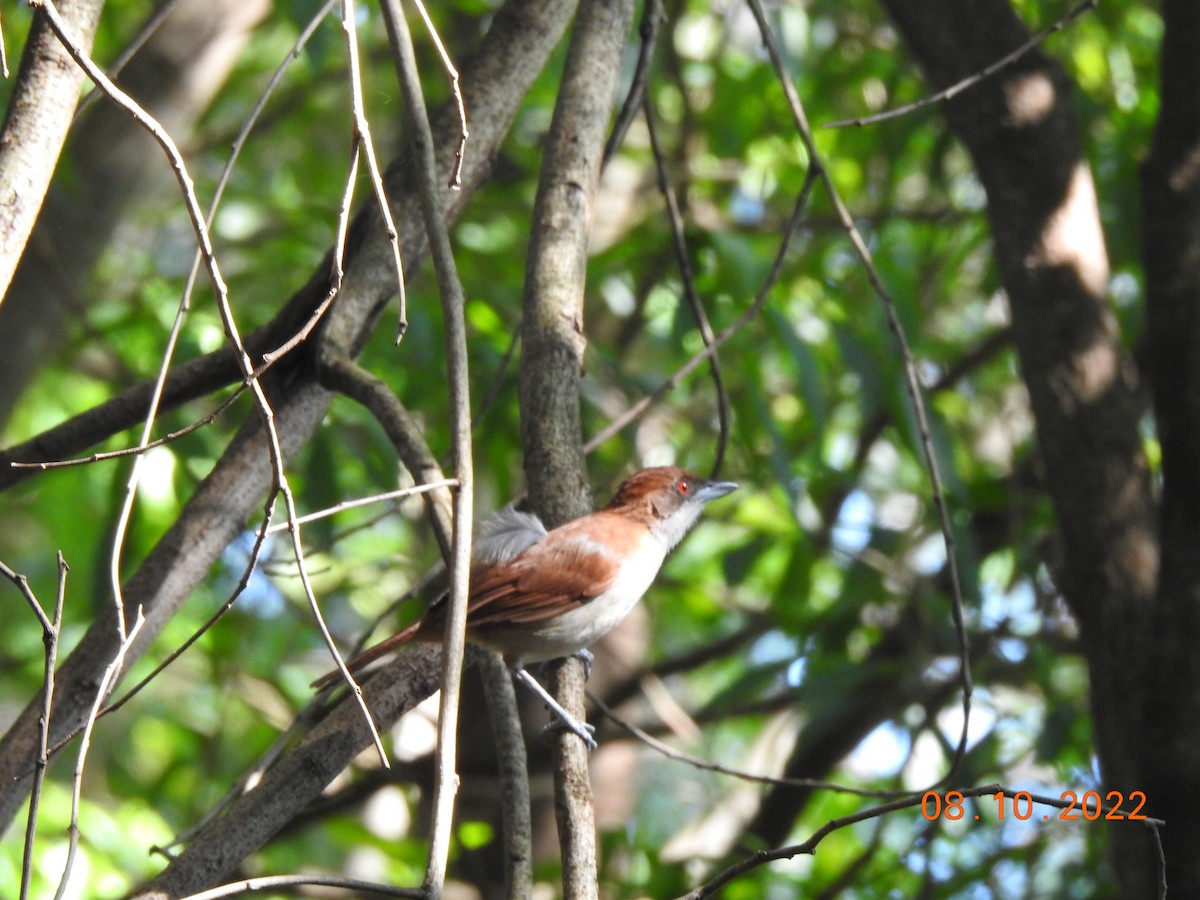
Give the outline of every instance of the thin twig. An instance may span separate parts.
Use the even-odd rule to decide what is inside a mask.
[[[759,851],[725,870],[704,884],[683,896],[679,900],[702,900],[716,895],[720,889],[741,875],[764,864],[801,855],[814,853],[818,844],[831,833],[851,825],[900,810],[922,805],[930,791],[912,793],[902,798],[862,810],[847,816],[831,820],[819,829],[805,842],[768,851]],[[1033,803],[1061,809],[1069,808],[1071,800],[1007,788],[997,783],[987,785],[956,789],[965,798],[987,796],[1000,793],[1009,798],[1021,794],[1030,798]],[[1136,822],[1149,828],[1161,847],[1158,829],[1166,824],[1162,819],[1147,818]],[[945,797],[946,792],[940,792],[940,797]]]
[[[462,182],[461,176],[465,160],[465,150],[469,134],[464,100],[461,90],[459,73],[452,61],[424,5],[422,0],[412,0],[432,40],[450,80],[451,93],[456,105],[459,125],[459,140],[455,153],[455,158],[447,184],[451,190],[461,190]]]
[[[91,710],[85,722],[73,780],[71,813],[68,831],[68,851],[63,873],[54,900],[62,900],[72,872],[77,851],[79,836],[78,818],[84,769],[89,748],[91,733],[99,714],[100,708],[122,668],[125,657],[145,622],[143,608],[139,606],[133,623],[127,633],[121,628],[122,640],[113,659],[106,668],[101,678]]]
[[[25,834],[19,900],[26,900],[32,878],[34,844],[42,790],[49,757],[48,748],[49,719],[54,693],[54,677],[65,595],[65,585],[68,568],[60,549],[57,554],[59,577],[53,619],[49,618],[29,585],[26,577],[17,573],[0,561],[0,574],[14,583],[30,605],[42,628],[45,653],[42,714],[38,726],[38,749],[34,764],[34,774]]]
[[[454,531],[448,568],[450,573],[449,602],[443,641],[442,680],[434,769],[435,785],[431,831],[424,881],[424,888],[432,900],[441,897],[446,875],[458,777],[456,770],[458,717],[464,656],[473,506],[473,467],[471,447],[471,417],[464,309],[465,300],[445,222],[445,207],[439,187],[433,137],[424,103],[411,36],[398,0],[386,0],[381,4],[407,110],[422,214],[438,285],[444,323],[449,387],[453,470],[460,485],[454,495]]]
[[[338,0],[329,0],[314,14],[299,35],[288,53],[273,73],[256,104],[233,143],[231,155],[216,185],[210,219],[229,179],[233,165],[246,141],[252,128],[257,122],[267,102],[292,62],[298,59],[303,49],[324,18],[330,14]],[[336,289],[331,289],[299,333],[276,350],[263,355],[264,367],[256,373],[261,376],[263,370],[304,340],[320,319],[336,294]],[[344,243],[345,227],[343,220],[349,213],[340,211],[339,218],[337,252],[340,252]],[[191,277],[194,278],[196,269],[194,263]]]
[[[932,95],[915,102],[870,116],[840,120],[825,124],[825,128],[841,128],[851,126],[863,126],[893,119],[935,104],[949,100],[1012,64],[1042,43],[1051,35],[1064,28],[1084,13],[1096,7],[1100,0],[1083,0],[1057,21],[1037,33],[1013,51],[968,77]]]
[[[10,75],[7,59],[2,22],[2,15],[0,15],[0,74],[7,79]]]
[[[660,26],[665,19],[661,0],[645,0],[639,28],[640,43],[638,57],[630,85],[604,149],[604,166],[608,163],[623,143],[627,132],[647,96],[646,89]]]
[[[355,139],[352,143],[351,158],[346,181],[339,206],[337,225],[331,264],[331,275],[330,284],[324,296],[304,325],[293,335],[276,349],[263,354],[264,364],[270,365],[306,340],[340,292],[344,277],[344,259],[351,206],[359,169],[361,149],[359,140]]]
[[[670,181],[655,122],[656,115],[652,101],[648,95],[644,98],[643,109],[658,178],[658,185],[666,203],[673,241],[673,247],[682,282],[683,291],[705,346],[711,347],[715,338],[709,319],[697,293],[685,237],[682,216],[675,192]],[[715,457],[710,476],[716,479],[721,471],[729,439],[731,414],[730,401],[716,350],[709,355],[709,364],[714,386],[716,390],[719,427]]]
[[[479,428],[505,388],[506,373],[516,356],[516,352],[520,345],[520,327],[519,322],[513,332],[507,348],[495,370],[488,379],[489,386],[473,417],[473,429]]]
[[[957,748],[949,770],[936,784],[946,783],[957,772],[966,751],[973,687],[970,670],[970,653],[965,621],[963,592],[956,556],[956,547],[939,462],[932,441],[928,417],[914,358],[893,299],[878,272],[868,249],[818,152],[803,105],[788,75],[787,68],[759,0],[747,0],[788,103],[795,127],[808,153],[811,171],[815,171],[821,179],[842,226],[862,264],[874,292],[881,302],[890,329],[901,356],[905,387],[913,409],[919,435],[919,442],[930,477],[932,497],[943,539],[951,590],[951,611],[959,647],[960,682],[962,690],[963,725]]]
[[[138,51],[155,35],[166,19],[182,0],[168,0],[158,7],[120,54],[108,67],[107,74],[110,79],[115,79],[124,69]],[[80,101],[74,113],[75,120],[103,94],[94,86]]]
[[[214,410],[200,419],[180,429],[154,440],[118,450],[94,453],[84,457],[53,461],[23,462],[13,461],[9,465],[14,468],[25,468],[43,470],[77,466],[142,454],[151,449],[171,443],[212,423],[238,399],[247,389],[242,383]]]
[[[396,272],[399,301],[399,312],[396,343],[400,342],[407,329],[406,294],[404,274],[397,232],[386,193],[381,170],[378,164],[363,101],[361,77],[353,0],[342,0],[342,27],[346,37],[348,68],[356,150],[354,158],[357,162],[357,149],[360,145],[366,159],[373,189],[375,194],[393,258],[393,264]]]
[[[778,279],[789,250],[791,240],[804,218],[804,210],[817,176],[811,169],[799,194],[792,214],[781,238],[780,245],[766,278],[746,310],[733,323],[714,336],[713,343],[697,353],[656,389],[632,406],[585,443],[584,452],[589,453],[637,419],[696,370],[707,359],[758,315]]]
[[[324,641],[344,679],[350,686],[356,702],[370,730],[376,751],[383,766],[389,768],[390,764],[375,721],[359,684],[355,681],[338,649],[321,612],[310,581],[304,559],[299,527],[296,523],[296,511],[293,497],[285,482],[279,488],[284,497],[287,510],[288,531],[291,537],[298,573],[316,623]]]
[[[345,500],[319,511],[298,517],[296,524],[300,525],[330,517],[347,510],[390,500],[419,495],[439,488],[457,488],[459,484],[458,479],[447,478],[433,482],[350,500]],[[269,528],[267,533],[271,534],[285,529],[287,525],[279,524]]]
[[[1155,851],[1157,873],[1157,900],[1166,900],[1168,893],[1168,885],[1166,873],[1166,858],[1159,824],[1147,822],[1147,826],[1151,832]]]
[[[106,77],[86,53],[69,36],[52,0],[32,0],[33,4],[43,9],[57,37],[70,54],[107,96],[127,112],[154,137],[168,156],[180,186],[216,297],[218,309],[227,338],[234,349],[237,363],[255,398],[267,437],[273,480],[272,490],[279,490],[284,497],[290,523],[295,517],[295,502],[284,470],[282,449],[274,421],[274,412],[244,346],[230,307],[227,287],[220,272],[211,241],[186,165],[175,143],[158,121]],[[331,653],[349,679],[349,673],[323,618],[305,568],[303,550],[298,528],[290,527],[293,548],[305,593],[319,629]],[[356,687],[355,694],[358,705],[368,724],[383,765],[388,765],[382,741],[360,689]],[[119,634],[124,637],[125,625],[120,581],[114,564],[114,594],[118,609],[117,624]]]
[[[756,774],[715,763],[675,749],[622,717],[589,690],[587,696],[605,716],[631,735],[668,759],[685,763],[695,768],[726,775],[750,782],[777,786],[821,789],[867,797],[883,797],[908,796],[909,792],[862,789],[814,779],[778,777]]]
[[[224,885],[180,898],[180,900],[217,900],[242,894],[291,887],[295,888],[307,886],[338,888],[349,891],[420,900],[426,896],[420,888],[402,888],[345,877],[309,875],[278,875],[252,878]]]

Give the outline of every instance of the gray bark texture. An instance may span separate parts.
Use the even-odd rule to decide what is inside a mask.
[[[76,66],[51,29],[43,12],[38,10],[28,38],[0,136],[0,304],[5,295],[42,204],[74,114],[84,73]],[[80,46],[90,51],[103,5],[102,0],[63,0],[58,9]]]
[[[179,609],[225,547],[263,503],[272,482],[262,429],[253,413],[237,438],[190,500],[181,516],[123,588],[129,617],[140,607],[147,620],[126,662],[127,670]],[[396,287],[392,258],[376,212],[370,206],[353,221],[348,238],[346,274],[339,297],[313,338],[272,370],[266,384],[285,456],[291,455],[311,437],[326,412],[330,394],[317,383],[316,359],[323,345],[356,356]],[[489,172],[489,165],[524,96],[561,35],[571,12],[570,5],[511,0],[495,17],[474,61],[464,68],[463,89],[472,118],[463,190],[450,197],[447,215],[452,221]],[[83,721],[102,672],[115,652],[114,613],[110,604],[60,669],[50,728],[52,744],[75,730]],[[7,828],[26,795],[36,739],[40,701],[32,702],[0,741],[0,827]],[[24,452],[51,450],[54,459],[126,427],[121,418],[139,419],[137,399],[148,390],[142,385],[119,400],[27,445]],[[417,270],[426,246],[410,168],[403,158],[390,166],[386,178],[409,275]],[[281,310],[278,319],[255,337],[257,352],[278,346],[326,293],[329,268],[327,258],[308,282]],[[179,367],[168,392],[167,404],[238,378],[227,351]],[[454,109],[446,109],[433,120],[440,171],[448,173],[459,128]],[[229,866],[236,866],[240,856],[216,854]],[[172,875],[191,885],[213,881]],[[218,877],[219,868],[210,868],[205,878]],[[196,858],[214,858],[198,848]],[[242,856],[256,849],[245,845]]]
[[[531,505],[550,528],[591,511],[580,419],[580,385],[585,344],[583,319],[588,246],[607,133],[633,12],[630,0],[584,0],[576,19],[540,174],[526,273],[520,378],[520,401],[525,467]],[[592,900],[598,896],[595,815],[586,747],[577,736],[562,732],[554,743],[555,810],[563,863],[563,896],[569,900]],[[554,663],[550,684],[559,702],[578,720],[586,719],[582,662],[572,659]]]

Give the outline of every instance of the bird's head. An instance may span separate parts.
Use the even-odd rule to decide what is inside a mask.
[[[624,481],[607,508],[642,522],[671,548],[678,544],[697,520],[707,502],[730,493],[739,486],[735,483],[706,479],[677,467],[656,467],[641,470]]]

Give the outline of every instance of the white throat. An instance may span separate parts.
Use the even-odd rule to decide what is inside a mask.
[[[664,544],[668,552],[680,543],[696,522],[703,511],[704,504],[699,502],[685,502],[669,516],[654,523],[651,527],[651,532]]]

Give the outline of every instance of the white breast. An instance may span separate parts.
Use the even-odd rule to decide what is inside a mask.
[[[518,656],[522,664],[542,661],[572,655],[596,642],[620,623],[643,596],[658,574],[668,549],[659,539],[652,538],[643,542],[638,550],[626,560],[617,578],[608,590],[581,606],[546,622],[505,632],[506,657]]]

